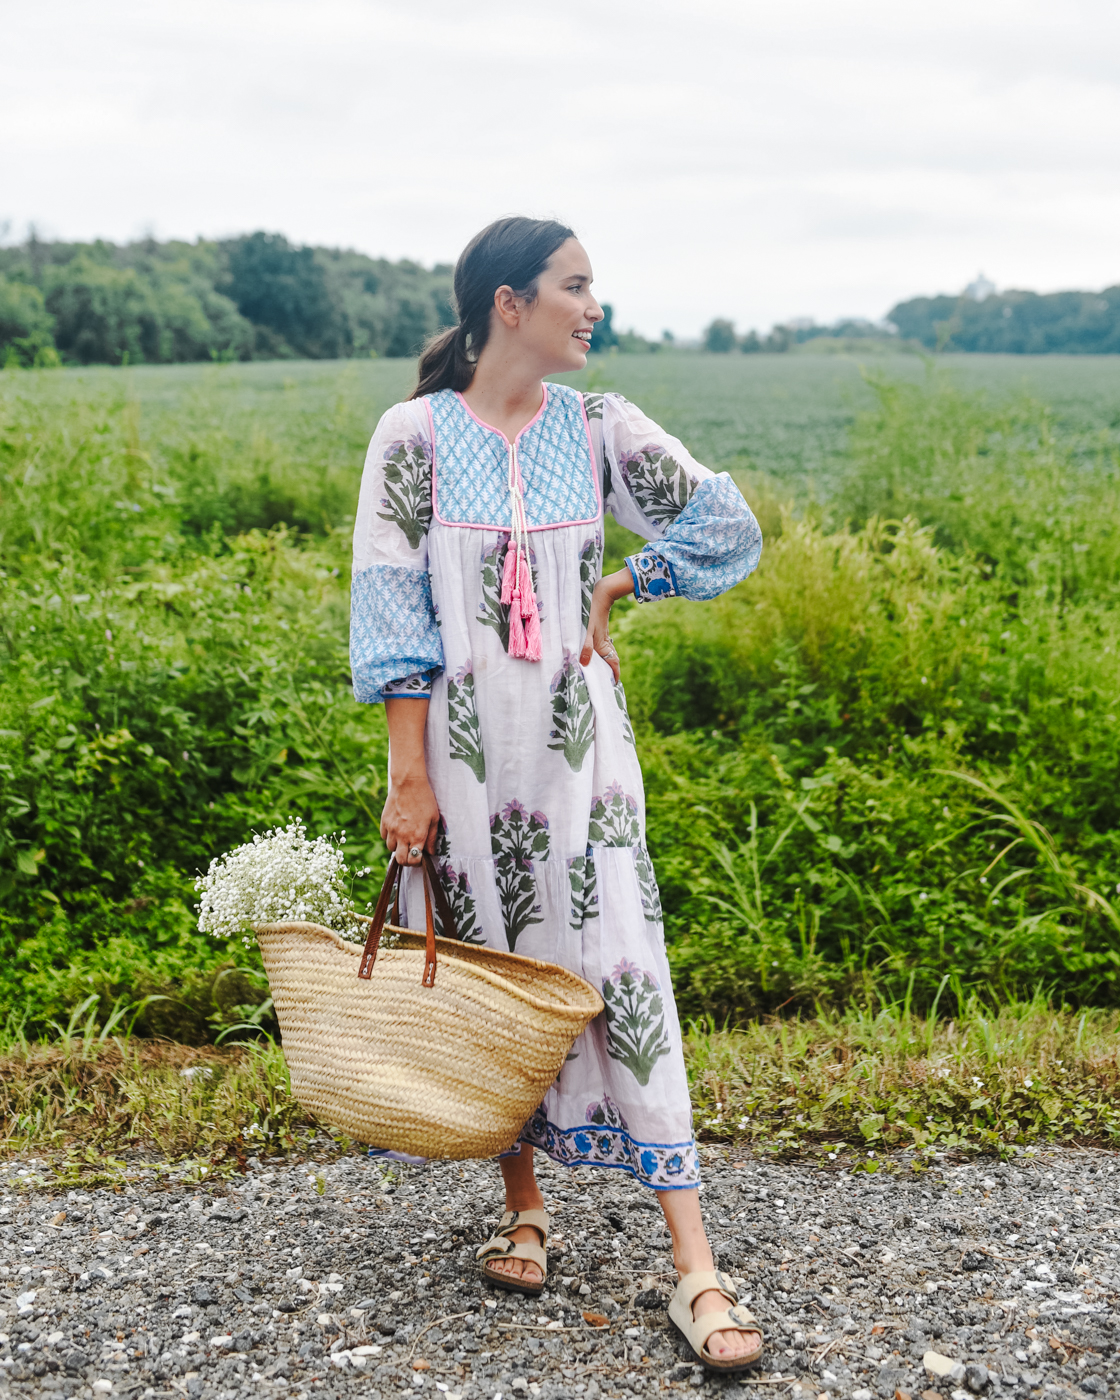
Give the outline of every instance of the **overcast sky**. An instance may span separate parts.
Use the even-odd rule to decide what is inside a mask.
[[[375,255],[451,262],[475,229],[503,212],[559,215],[576,228],[592,256],[598,295],[616,305],[616,324],[692,336],[716,314],[762,329],[789,316],[880,318],[899,298],[959,289],[981,269],[999,285],[1047,290],[1120,284],[1120,7],[1112,0],[846,0],[460,0],[58,0],[43,6],[4,0],[0,13],[0,218],[15,239],[33,222],[46,237],[219,236],[263,227],[302,242],[352,246]]]

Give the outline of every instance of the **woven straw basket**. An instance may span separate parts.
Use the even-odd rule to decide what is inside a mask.
[[[560,966],[434,936],[429,886],[446,930],[454,928],[433,864],[425,857],[426,935],[385,923],[391,889],[401,870],[391,864],[365,950],[310,922],[262,925],[256,931],[275,1006],[294,1096],[306,1109],[360,1142],[425,1158],[475,1158],[492,1156],[510,1147],[556,1077],[576,1037],[602,1009],[603,1003],[592,985]],[[399,936],[399,947],[377,949],[383,928]]]

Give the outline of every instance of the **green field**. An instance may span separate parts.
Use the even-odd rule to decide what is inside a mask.
[[[603,357],[589,377],[634,399],[712,466],[732,469],[757,507],[768,541],[758,575],[714,604],[622,609],[617,631],[648,784],[649,837],[662,887],[669,949],[683,1012],[743,1020],[761,1012],[903,1002],[944,1013],[1040,993],[1058,1003],[1113,1006],[1120,1002],[1120,549],[1117,533],[1120,358],[940,356],[935,371],[915,357],[823,355]],[[411,388],[412,365],[388,360],[10,372],[0,375],[0,1008],[38,1033],[95,993],[102,1009],[149,995],[136,1027],[201,1044],[257,1006],[263,994],[253,954],[208,943],[193,931],[192,873],[250,832],[300,812],[313,830],[347,829],[356,865],[381,856],[375,827],[384,793],[385,736],[382,712],[350,701],[346,649],[349,536],[365,446],[378,415]]]

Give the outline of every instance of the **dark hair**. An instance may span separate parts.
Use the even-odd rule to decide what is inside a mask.
[[[573,230],[555,220],[538,220],[513,215],[493,222],[472,238],[458,259],[453,279],[454,299],[460,323],[432,337],[423,348],[418,367],[419,380],[412,399],[447,388],[462,390],[469,385],[477,359],[488,338],[495,291],[506,284],[519,296],[531,301],[536,298],[538,279],[551,257],[564,242],[575,236]]]

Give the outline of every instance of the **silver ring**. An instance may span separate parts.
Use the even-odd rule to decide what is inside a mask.
[[[410,859],[417,859],[421,858],[423,853],[422,848],[413,845],[409,850],[408,854]]]

